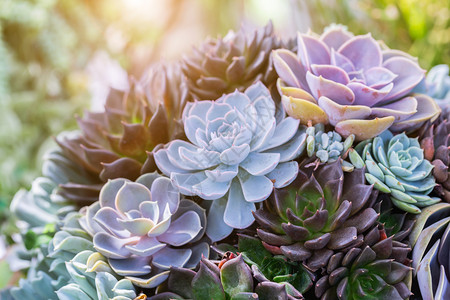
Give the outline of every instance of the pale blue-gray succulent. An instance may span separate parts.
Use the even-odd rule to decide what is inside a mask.
[[[441,107],[450,106],[450,77],[449,73],[450,69],[448,65],[442,64],[441,65],[437,65],[430,69],[425,79],[419,84],[415,90],[417,92],[424,93],[436,100],[436,101]]]
[[[360,158],[354,151],[349,156],[355,166],[360,167],[366,164],[366,180],[377,189],[385,193],[390,193],[393,204],[401,209],[411,213],[420,213],[420,208],[434,204],[440,201],[440,199],[428,196],[435,186],[435,180],[431,173],[433,166],[425,157],[417,138],[409,138],[405,133],[394,135],[388,130],[372,140],[366,140],[357,145],[355,149],[361,156]]]
[[[115,273],[123,276],[137,286],[148,288],[156,287],[167,278],[169,268],[173,266],[189,268],[194,268],[203,256],[209,256],[209,247],[207,243],[200,241],[205,231],[206,223],[206,217],[205,210],[191,200],[181,199],[178,190],[174,187],[169,179],[161,176],[155,172],[142,175],[134,182],[123,179],[110,180],[101,190],[99,200],[87,208],[86,215],[82,220],[82,227],[93,236],[94,248],[100,253],[108,258],[108,262]]]
[[[59,230],[55,235],[48,245],[42,245],[38,248],[18,255],[23,259],[28,259],[23,255],[31,255],[30,260],[30,267],[27,273],[27,278],[19,280],[19,286],[10,289],[10,294],[15,300],[24,299],[34,299],[39,300],[58,299],[56,291],[65,285],[70,282],[70,276],[64,263],[73,259],[77,253],[88,249],[94,251],[91,237],[80,227],[79,220],[82,215],[77,212],[73,212],[68,214],[58,226]]]
[[[206,200],[215,200],[211,205],[208,220],[207,234],[213,241],[222,239],[231,233],[233,228],[247,228],[254,220],[251,211],[256,210],[255,203],[265,200],[271,193],[274,187],[279,188],[287,185],[294,180],[298,172],[298,164],[293,160],[303,152],[306,140],[304,131],[299,131],[299,120],[276,113],[276,107],[269,91],[261,82],[252,85],[243,93],[237,91],[223,96],[215,101],[199,101],[187,104],[183,114],[184,129],[189,142],[178,140],[172,141],[155,154],[155,160],[159,169],[170,178],[183,194],[191,196],[196,195]]]
[[[310,157],[316,156],[319,163],[330,163],[334,162],[341,157],[345,158],[349,149],[352,145],[355,139],[353,134],[349,135],[344,141],[341,135],[334,131],[325,132],[325,126],[321,122],[313,126],[309,126],[306,130],[307,137],[306,142],[307,155]],[[342,161],[342,166],[344,171],[352,171],[354,166],[346,161]]]
[[[79,253],[71,260],[65,263],[72,282],[61,288],[56,292],[60,300],[82,299],[99,300],[124,300],[133,299],[137,296],[133,284],[128,279],[118,279],[113,275],[114,273],[109,267],[105,258],[97,252],[86,250]]]

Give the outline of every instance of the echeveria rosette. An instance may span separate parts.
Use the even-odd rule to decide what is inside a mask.
[[[86,112],[84,118],[77,118],[78,124],[81,130],[81,134],[69,137],[58,137],[56,140],[66,156],[72,161],[85,169],[88,174],[96,179],[96,190],[90,193],[96,192],[94,199],[98,199],[99,186],[105,183],[108,179],[123,178],[134,180],[144,173],[156,171],[152,151],[160,144],[164,144],[180,136],[182,132],[180,121],[182,112],[187,99],[187,92],[181,69],[173,66],[161,64],[154,66],[148,70],[140,81],[130,79],[130,89],[124,92],[112,89],[106,100],[104,112]],[[85,185],[81,186],[76,182],[62,187],[76,194],[84,195],[79,189],[86,189]]]
[[[322,163],[331,163],[342,157],[343,159],[347,157],[347,152],[354,142],[355,137],[352,133],[343,141],[341,135],[334,131],[325,132],[325,126],[321,123],[311,126],[306,129],[306,148],[308,157],[317,157],[315,165]],[[348,162],[343,160],[342,162],[344,171],[351,171],[354,169],[353,165]]]
[[[403,260],[411,249],[408,245],[394,241],[392,236],[388,238],[385,231],[375,226],[368,232],[364,238],[363,244],[359,247],[353,247],[335,254],[330,258],[328,264],[323,270],[323,275],[315,284],[315,296],[323,300],[330,299],[350,300],[365,299],[385,299],[400,300],[407,299],[411,296],[411,292],[407,285],[408,279],[412,269],[402,262],[392,258],[400,256]]]
[[[301,154],[305,147],[305,132],[299,129],[299,121],[290,117],[277,118],[275,114],[275,105],[267,88],[260,82],[251,86],[243,93],[237,91],[223,96],[216,101],[199,101],[186,104],[183,118],[185,133],[190,142],[174,140],[155,153],[155,160],[158,167],[163,173],[170,177],[174,185],[179,188],[182,194],[191,196],[196,195],[206,200],[214,200],[209,209],[207,235],[214,241],[221,240],[230,234],[233,228],[247,228],[254,220],[251,212],[256,210],[255,203],[265,200],[272,192],[273,188],[280,188],[287,185],[295,179],[298,171],[298,163],[292,160]]]
[[[450,152],[449,148],[450,144],[450,105],[443,109],[441,114],[437,120],[433,123],[429,122],[426,126],[422,127],[419,133],[419,138],[420,144],[424,151],[424,155],[427,160],[431,161],[434,167],[432,172],[437,184],[432,193],[447,202],[450,202],[450,173],[449,169],[450,161]]]
[[[230,251],[237,255],[241,254],[247,264],[251,267],[253,275],[258,282],[273,282],[285,285],[287,294],[293,297],[299,297],[313,286],[313,280],[315,276],[298,262],[289,261],[284,255],[274,255],[267,250],[263,245],[260,239],[243,234],[239,234],[238,241],[238,247],[237,249],[227,244],[221,244],[213,247],[213,249],[224,257],[227,257]]]
[[[424,93],[435,99],[438,104],[443,108],[450,106],[450,77],[449,73],[450,69],[448,65],[443,64],[432,67],[429,71],[425,79],[416,87],[415,91],[419,93]]]
[[[366,167],[366,178],[369,183],[374,185],[375,188],[385,193],[390,193],[393,204],[401,209],[411,213],[420,213],[420,208],[434,204],[441,200],[436,197],[432,197],[428,196],[435,186],[435,180],[432,174],[433,165],[424,157],[424,150],[421,148],[417,138],[409,138],[405,133],[399,134],[394,136],[389,130],[387,130],[371,141],[369,140],[360,143],[355,149],[361,155],[362,161],[356,162],[354,159],[354,165],[360,166],[363,161]],[[350,158],[355,157],[350,154]]]
[[[131,300],[136,298],[136,293],[135,288],[129,279],[117,279],[113,271],[109,268],[105,259],[98,253],[86,250],[79,253],[71,260],[66,262],[66,267],[70,276],[71,281],[56,292],[60,300],[81,299],[104,300]]]
[[[267,281],[255,284],[255,279],[250,268],[244,261],[242,255],[228,259],[228,260],[219,267],[213,262],[203,258],[197,271],[179,268],[172,268],[168,279],[166,291],[149,298],[151,300],[188,299],[201,300],[205,299],[224,300],[240,299],[269,300],[275,299],[286,300],[302,299],[301,294],[294,297],[288,294],[284,285],[278,283]]]
[[[334,26],[319,36],[311,34],[298,34],[297,54],[285,49],[276,50],[273,54],[274,66],[280,78],[278,85],[284,107],[288,114],[301,120],[302,124],[313,123],[330,123],[344,138],[353,133],[358,141],[374,137],[389,128],[399,131],[417,128],[425,121],[438,117],[439,107],[430,97],[420,94],[411,94],[412,89],[424,78],[424,72],[415,61],[401,51],[383,50],[380,45],[370,34],[355,36],[340,26]]]
[[[267,26],[256,30],[248,30],[242,27],[237,33],[230,31],[224,38],[212,39],[208,40],[199,47],[194,49],[194,52],[190,55],[185,57],[182,68],[187,79],[189,91],[195,100],[214,100],[220,97],[224,94],[230,93],[236,90],[243,91],[251,85],[258,81],[262,82],[269,87],[275,84],[277,76],[272,64],[271,51],[280,48],[281,44],[280,39],[275,35],[271,21]]]
[[[449,258],[450,248],[450,204],[446,203],[440,203],[424,208],[418,216],[409,238],[410,242],[413,246],[412,259],[412,265],[415,277],[414,286],[418,288],[416,294],[422,296],[422,299],[448,299],[450,296],[450,262]]]
[[[257,232],[265,247],[273,254],[282,254],[291,260],[303,262],[311,271],[316,271],[327,264],[329,258],[337,251],[360,245],[366,231],[373,227],[377,220],[378,214],[370,205],[376,198],[377,192],[372,190],[372,186],[365,184],[364,169],[357,169],[349,173],[343,173],[341,159],[336,162],[322,165],[312,172],[310,168],[300,170],[296,180],[290,185],[282,189],[276,189],[270,199],[265,202],[265,206],[254,213],[256,219],[260,227]]]
[[[181,199],[178,190],[174,188],[168,178],[160,176],[156,172],[143,175],[133,182],[123,179],[110,180],[101,190],[99,201],[87,208],[86,215],[82,220],[82,225],[93,237],[94,248],[107,258],[112,269],[118,274],[128,279],[134,284],[141,287],[150,288],[157,286],[167,278],[169,268],[173,266],[191,268],[196,266],[202,255],[209,256],[209,246],[204,242],[199,241],[205,232],[206,222],[205,210],[191,200]]]

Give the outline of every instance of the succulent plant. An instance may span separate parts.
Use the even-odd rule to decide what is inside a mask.
[[[420,145],[424,151],[424,156],[427,160],[431,161],[434,167],[432,172],[437,184],[434,189],[434,194],[447,202],[450,202],[450,178],[449,174],[450,154],[449,150],[450,142],[450,105],[442,110],[440,117],[433,123],[429,122],[426,126],[422,127],[419,134]]]
[[[98,201],[87,208],[85,217],[81,220],[83,228],[93,236],[93,243],[96,250],[107,258],[112,269],[119,275],[124,276],[134,284],[141,287],[150,288],[157,286],[167,278],[171,266],[195,268],[202,255],[209,256],[209,247],[207,243],[200,241],[205,231],[206,223],[206,211],[193,201],[180,198],[180,194],[172,185],[169,179],[161,176],[155,172],[142,175],[134,182],[123,179],[110,180],[102,189]]]
[[[401,51],[383,50],[380,45],[370,34],[354,36],[342,26],[332,26],[320,36],[309,34],[298,34],[298,55],[286,49],[274,50],[273,58],[275,68],[280,78],[278,85],[284,107],[289,115],[300,119],[303,125],[310,121],[314,124],[321,123],[333,125],[338,133],[345,137],[353,133],[358,141],[374,137],[389,128],[396,131],[411,130],[418,127],[429,119],[435,119],[439,113],[439,107],[430,97],[421,94],[410,95],[411,90],[424,78],[424,71],[418,66],[417,62]]]
[[[255,287],[253,274],[249,266],[245,263],[242,255],[234,256],[219,266],[210,261],[202,258],[197,272],[191,270],[176,268],[171,269],[168,281],[168,291],[158,294],[150,298],[150,300],[191,299],[197,300],[208,299],[220,300],[243,299],[250,299],[263,300],[276,299],[285,300],[302,299],[302,296],[294,297],[288,295],[285,285],[278,283],[266,281],[259,283]]]
[[[137,295],[134,287],[130,280],[124,279],[119,280],[112,274],[114,274],[107,264],[106,260],[98,253],[87,250],[79,253],[70,261],[66,262],[66,266],[72,282],[62,287],[56,292],[60,300],[82,299],[103,300],[121,300],[134,299]]]
[[[274,255],[265,249],[261,241],[257,238],[243,234],[239,234],[238,245],[238,249],[226,244],[221,244],[213,247],[214,250],[226,258],[232,253],[236,255],[241,254],[245,261],[251,268],[253,275],[257,282],[275,282],[285,285],[288,295],[297,298],[312,287],[313,283],[314,275],[301,265],[301,263],[288,261],[283,255]]]
[[[441,107],[445,107],[450,105],[450,83],[449,66],[444,64],[434,66],[430,69],[426,77],[419,85],[415,90],[420,93],[424,93],[436,100]]]
[[[366,231],[373,227],[378,217],[377,213],[370,205],[376,198],[377,192],[372,190],[372,186],[365,184],[363,169],[356,169],[350,173],[343,173],[340,159],[335,162],[319,166],[316,170],[300,169],[297,179],[288,187],[281,189],[276,189],[263,208],[259,209],[254,213],[256,220],[260,226],[257,232],[265,247],[273,254],[282,254],[291,260],[303,262],[311,271],[316,271],[327,264],[329,258],[337,251],[350,248],[360,243]]]
[[[343,300],[358,299],[406,299],[410,297],[411,293],[406,283],[408,276],[411,272],[411,268],[401,262],[391,258],[393,255],[398,254],[396,248],[401,250],[403,258],[411,249],[407,245],[403,245],[393,240],[392,236],[386,238],[386,232],[375,226],[365,237],[361,246],[350,248],[345,251],[339,252],[333,255],[324,269],[324,276],[319,279],[315,285],[315,296],[323,300],[328,299],[339,299]]]
[[[112,89],[106,101],[104,112],[87,112],[84,118],[77,118],[82,134],[72,137],[64,137],[55,139],[68,158],[85,169],[92,176],[97,180],[94,198],[98,199],[99,187],[109,179],[124,178],[135,180],[143,173],[152,172],[156,170],[153,158],[153,150],[160,144],[164,144],[177,137],[182,132],[179,121],[183,107],[186,103],[187,93],[180,68],[159,65],[149,70],[140,82],[130,79],[130,90],[126,92]],[[78,191],[79,186],[76,182],[66,187],[75,193],[84,195]]]
[[[391,202],[388,194],[380,193],[377,200],[378,202],[373,206],[379,215],[378,222],[379,226],[383,228],[387,238],[392,236],[393,241],[402,242],[400,243],[409,244],[408,239],[411,231],[415,223],[415,220],[411,218],[408,214],[402,210],[398,210]]]
[[[449,262],[450,244],[450,204],[446,203],[439,203],[422,209],[421,214],[417,215],[416,223],[409,237],[410,241],[413,246],[412,259],[412,265],[417,284],[415,285],[421,290],[416,293],[421,295],[423,299],[448,299],[450,296],[450,266]]]
[[[10,288],[10,293],[13,299],[35,299],[39,300],[58,299],[56,291],[66,285],[70,280],[70,276],[64,263],[74,258],[77,253],[87,249],[94,250],[90,236],[80,227],[79,222],[81,215],[77,212],[70,212],[58,225],[58,230],[50,242],[39,247],[23,253],[18,253],[19,258],[31,260],[26,279],[20,279],[19,286]]]
[[[360,143],[354,149],[361,155],[360,157],[353,153],[349,155],[354,165],[359,167],[365,164],[366,168],[366,180],[377,189],[385,193],[390,193],[393,204],[401,209],[411,213],[420,213],[420,208],[431,205],[440,201],[439,198],[427,196],[435,187],[435,180],[432,174],[433,165],[424,157],[424,150],[421,148],[417,138],[410,138],[404,133],[395,136],[388,130],[372,140],[368,140]]]
[[[272,24],[271,22],[263,28],[252,31],[242,29],[236,33],[231,31],[223,38],[213,39],[208,40],[198,48],[194,48],[194,53],[184,59],[183,66],[183,72],[187,78],[189,90],[195,100],[216,100],[224,94],[230,93],[237,89],[243,91],[257,81],[261,81],[267,86],[273,85],[276,80],[276,74],[273,68],[270,54],[272,50],[280,48],[281,44],[279,38],[275,36]]]
[[[256,210],[255,203],[263,201],[271,194],[274,187],[278,188],[288,185],[298,173],[298,164],[294,160],[305,149],[305,132],[298,131],[299,121],[289,117],[276,119],[275,114],[275,105],[268,90],[262,83],[258,82],[250,87],[243,93],[237,91],[231,94],[225,95],[216,101],[200,101],[186,104],[183,120],[186,135],[190,142],[175,140],[156,152],[154,157],[158,168],[166,175],[170,177],[175,186],[179,188],[182,194],[191,196],[196,195],[206,200],[215,200],[211,205],[208,221],[207,235],[214,241],[222,239],[231,233],[232,228],[247,228],[254,220],[251,211]]]
[[[311,126],[306,129],[306,148],[308,157],[317,157],[316,164],[321,163],[334,162],[340,157],[344,158],[347,156],[347,152],[352,145],[355,137],[353,134],[349,135],[343,142],[341,135],[334,131],[325,132],[325,126],[321,123]],[[354,169],[353,165],[343,160],[342,162],[344,171],[351,171]]]

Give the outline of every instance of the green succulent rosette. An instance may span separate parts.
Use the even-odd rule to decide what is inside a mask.
[[[433,165],[424,157],[424,152],[416,138],[409,138],[405,133],[399,134],[394,136],[390,131],[385,131],[380,135],[371,140],[367,140],[362,142],[356,146],[355,151],[350,151],[349,158],[356,167],[366,166],[366,180],[378,190],[385,193],[389,193],[391,200],[395,206],[405,211],[416,214],[420,213],[420,208],[435,204],[441,199],[428,196],[435,186],[435,180],[432,174]]]

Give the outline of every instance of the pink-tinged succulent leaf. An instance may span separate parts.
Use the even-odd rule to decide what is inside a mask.
[[[366,84],[371,87],[373,88],[378,89],[392,82],[398,75],[395,74],[391,71],[385,68],[381,67],[374,67],[364,71],[364,76],[366,80]]]
[[[356,70],[361,70],[359,69],[367,70],[373,67],[381,66],[382,60],[382,55],[380,47],[378,43],[374,40],[370,34],[363,35],[354,37],[346,42],[339,48],[338,52],[343,55],[347,57],[354,65]]]
[[[297,37],[298,49],[298,58],[303,66],[305,70],[310,70],[310,66],[313,64],[330,64],[330,53],[328,48],[326,44],[319,40],[313,37],[304,34],[298,33]]]
[[[352,90],[346,86],[337,82],[332,81],[324,78],[320,76],[316,76],[308,71],[306,75],[306,79],[308,83],[311,90],[311,94],[317,99],[323,96],[327,97],[331,99],[337,103],[343,105],[351,105],[355,100],[355,96]]]
[[[364,84],[357,82],[350,82],[347,86],[352,90],[355,96],[355,100],[352,105],[363,105],[371,107],[374,106],[385,98],[388,93],[392,90],[393,84],[391,83],[387,85],[380,89],[376,89],[368,86]]]
[[[343,44],[352,38],[353,38],[353,34],[345,30],[341,27],[334,27],[336,28],[331,28],[325,31],[320,37],[323,42],[330,48],[339,49],[342,44]]]
[[[380,117],[393,116],[395,117],[395,123],[407,119],[413,115],[417,113],[417,105],[418,107],[417,101],[415,97],[405,97],[405,98],[387,105],[380,107],[376,107],[372,108],[372,115],[376,117]]]
[[[329,119],[330,125],[336,126],[340,122],[345,120],[354,119],[364,119],[370,116],[372,110],[368,106],[360,105],[341,105],[335,102],[329,98],[324,96],[319,98],[319,107],[325,112]]]
[[[159,207],[157,202],[153,202],[147,201],[140,204],[139,209],[143,217],[150,220],[154,223],[157,223],[160,217],[160,212]]]
[[[118,221],[122,226],[122,227],[133,235],[145,235],[153,228],[155,224],[152,220],[145,218],[135,218],[131,220],[123,219],[119,219]]]
[[[333,65],[340,68],[346,72],[350,74],[350,73],[355,72],[355,68],[352,62],[345,56],[334,50],[336,49],[331,49],[331,65]]]
[[[350,79],[348,75],[344,70],[339,67],[331,65],[311,65],[311,72],[315,75],[320,77],[321,76],[326,79],[339,83],[346,85],[349,83]]]
[[[305,80],[306,71],[299,61],[296,55],[290,51],[285,49],[281,49],[273,52],[272,54],[274,66],[280,78],[288,85],[292,87],[301,88],[307,88],[307,84]]]
[[[345,120],[337,123],[335,128],[338,133],[345,137],[349,136],[350,134],[354,134],[357,141],[360,141],[372,138],[378,135],[389,128],[393,123],[395,119],[393,116],[387,116],[389,117],[377,118],[370,120]]]
[[[393,125],[392,130],[398,132],[406,130],[412,130],[416,129],[429,120],[432,122],[439,116],[441,110],[438,104],[431,98],[423,94],[414,94],[413,96],[417,101],[417,113],[413,115],[409,118],[399,122],[397,122]]]
[[[410,93],[413,88],[424,78],[425,71],[420,68],[418,64],[406,58],[402,57],[394,57],[387,60],[383,62],[383,67],[389,70],[398,76],[393,80],[394,87],[384,100],[386,102],[391,100],[400,98]]]
[[[180,201],[180,196],[178,191],[174,187],[169,179],[164,177],[158,177],[153,183],[150,189],[150,192],[152,196],[152,201],[158,202],[159,209],[159,213],[160,213],[159,217],[160,221],[162,217],[167,205],[168,205],[170,213],[173,214],[177,211]]]

